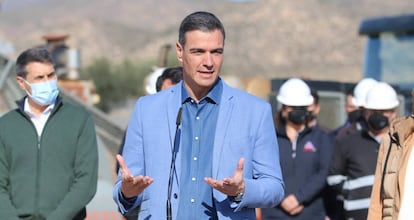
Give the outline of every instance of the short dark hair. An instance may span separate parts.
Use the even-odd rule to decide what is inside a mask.
[[[202,11],[198,11],[191,14],[185,17],[183,21],[181,23],[179,30],[179,36],[178,41],[184,48],[184,46],[186,42],[185,33],[191,31],[195,30],[199,30],[205,32],[210,32],[215,30],[218,29],[220,30],[223,36],[223,44],[224,42],[225,36],[225,32],[224,27],[220,20],[213,14],[209,12]]]
[[[348,95],[353,96],[354,94],[354,90],[356,85],[355,84],[351,86],[346,90],[345,94],[348,96]]]
[[[53,61],[51,55],[47,49],[43,47],[33,47],[35,48],[30,48],[21,53],[18,57],[16,61],[15,70],[17,76],[22,76],[20,77],[26,78],[27,72],[26,68],[27,64],[33,62],[48,63],[53,65]]]
[[[313,96],[314,100],[314,102],[313,103],[317,105],[319,104],[319,98],[320,98],[317,90],[313,88],[311,88],[311,95]]]
[[[157,92],[161,91],[162,85],[165,79],[170,79],[174,85],[175,84],[176,84],[182,80],[183,76],[183,70],[181,66],[177,67],[174,67],[166,68],[161,75],[157,78],[156,85],[156,90]]]

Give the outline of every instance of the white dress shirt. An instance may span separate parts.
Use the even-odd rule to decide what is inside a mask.
[[[28,114],[36,129],[38,136],[41,136],[42,132],[47,120],[51,113],[55,105],[54,103],[50,105],[42,112],[40,116],[36,116],[33,111],[32,111],[28,102],[28,98],[25,99],[24,107],[24,111]]]

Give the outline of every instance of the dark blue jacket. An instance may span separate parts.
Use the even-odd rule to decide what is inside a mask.
[[[283,126],[278,129],[277,136],[278,140],[282,172],[285,183],[285,197],[293,193],[300,203],[305,206],[302,212],[295,216],[291,216],[283,211],[280,206],[270,209],[262,209],[262,215],[263,219],[291,219],[316,220],[325,218],[325,213],[323,201],[323,191],[326,186],[326,180],[332,155],[332,151],[331,142],[328,134],[317,127],[311,128],[307,128],[299,134],[296,143],[296,151],[293,151],[292,144],[286,134],[285,127]]]

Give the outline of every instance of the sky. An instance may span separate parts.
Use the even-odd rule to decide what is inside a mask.
[[[25,7],[29,6],[33,4],[49,2],[54,1],[63,1],[61,0],[0,0],[0,10],[3,11],[11,11],[17,9],[21,7]],[[250,2],[259,1],[257,0],[226,0],[228,1],[236,3]]]
[[[33,4],[42,3],[47,2],[52,0],[0,0],[1,8],[2,11],[11,11],[17,9],[21,7],[25,7],[29,6]]]

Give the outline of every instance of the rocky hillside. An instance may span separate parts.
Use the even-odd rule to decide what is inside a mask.
[[[262,76],[266,78],[300,76],[314,79],[356,81],[361,77],[364,38],[357,36],[358,25],[362,18],[414,12],[414,4],[408,0],[259,0],[243,3],[227,0],[142,0],[138,1],[128,0],[47,0],[27,1],[33,4],[15,6],[10,0],[2,0],[3,6],[0,12],[0,38],[13,43],[17,52],[34,45],[43,44],[42,36],[46,34],[67,34],[71,36],[68,42],[70,46],[80,48],[84,65],[88,64],[95,58],[104,56],[119,62],[126,58],[133,60],[157,60],[161,45],[168,44],[174,45],[177,38],[178,25],[185,15],[196,10],[206,10],[214,12],[222,19],[227,33],[224,72],[244,76]]]

